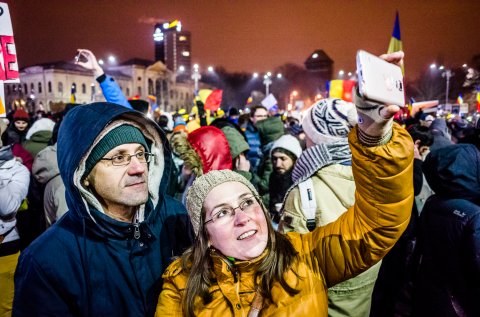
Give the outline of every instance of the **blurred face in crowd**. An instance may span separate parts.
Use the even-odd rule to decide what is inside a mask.
[[[121,166],[116,166],[109,160],[101,160],[95,165],[90,174],[86,179],[104,208],[106,213],[113,216],[118,220],[122,220],[114,216],[120,214],[131,215],[136,207],[146,202],[148,198],[148,166],[144,159],[140,159],[135,156],[132,156],[129,163]],[[145,151],[144,147],[136,142],[129,144],[123,144],[114,148],[105,155],[104,158],[111,158],[120,155],[133,155]],[[128,221],[127,218],[122,221]]]
[[[28,122],[27,122],[23,120],[16,120],[14,123],[17,130],[22,131],[26,130],[27,126],[28,126]]]
[[[267,110],[266,110],[262,108],[257,108],[255,112],[251,118],[253,124],[256,125],[257,121],[259,121],[264,120],[268,118],[268,114]]]
[[[266,249],[268,238],[268,230],[267,221],[262,208],[257,199],[248,188],[244,184],[237,182],[227,182],[214,187],[208,194],[203,205],[203,210],[205,213],[205,220],[204,225],[208,233],[210,244],[224,255],[241,260],[249,260],[258,257]]]
[[[274,151],[272,154],[272,159],[273,165],[275,172],[279,174],[283,174],[287,172],[293,168],[294,162],[291,157],[279,151]]]

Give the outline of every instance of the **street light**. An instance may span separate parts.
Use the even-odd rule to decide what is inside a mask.
[[[290,93],[289,104],[292,105],[293,103],[293,97],[297,97],[298,95],[298,91],[294,90]]]
[[[454,73],[449,69],[448,69],[444,72],[442,73],[442,77],[446,78],[446,91],[445,104],[448,104],[449,86],[450,82],[450,78],[454,76]],[[439,68],[442,69],[444,68]]]
[[[198,84],[200,79],[201,79],[201,75],[199,71],[199,65],[195,63],[193,67],[194,71],[191,77],[194,81],[194,94],[197,95],[198,95],[199,88]]]
[[[258,78],[259,74],[256,72],[254,73],[253,74],[253,78]]]
[[[270,95],[269,94],[269,87],[272,83],[272,81],[270,77],[271,73],[269,71],[264,77],[263,83],[266,87],[266,96]]]
[[[108,61],[111,63],[115,63],[116,59],[116,57],[112,55],[111,54],[108,58]]]
[[[208,67],[208,72],[212,73],[214,70],[215,69],[211,66]]]

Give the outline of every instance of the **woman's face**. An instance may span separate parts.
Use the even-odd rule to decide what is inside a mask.
[[[28,124],[28,122],[21,120],[18,120],[14,121],[15,126],[17,130],[22,131],[23,131],[27,128]]]
[[[244,184],[237,182],[227,182],[214,187],[208,194],[204,202],[203,207],[205,214],[205,224],[209,237],[210,244],[224,255],[240,260],[248,260],[256,258],[265,250],[268,240],[268,231],[267,220],[261,206],[251,192]],[[230,210],[235,207],[232,218],[227,211]],[[243,209],[237,208],[240,204]]]

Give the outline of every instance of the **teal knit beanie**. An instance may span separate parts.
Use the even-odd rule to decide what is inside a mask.
[[[106,154],[111,150],[119,145],[133,143],[138,143],[144,146],[145,151],[149,151],[149,147],[145,138],[139,129],[133,126],[124,124],[117,127],[113,129],[104,136],[96,145],[92,150],[89,156],[86,161],[85,166],[85,170],[84,177],[88,176],[91,171],[98,161]]]

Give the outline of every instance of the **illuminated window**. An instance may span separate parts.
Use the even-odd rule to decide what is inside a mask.
[[[187,39],[187,37],[182,35],[183,36],[179,36],[179,41],[186,41]]]
[[[186,51],[183,51],[182,54],[184,56],[190,56],[190,52]]]

